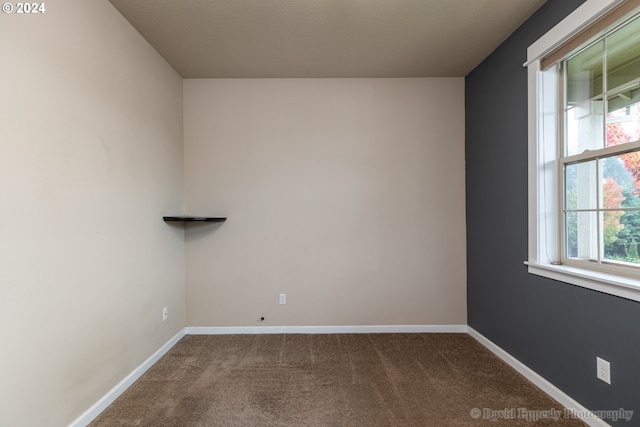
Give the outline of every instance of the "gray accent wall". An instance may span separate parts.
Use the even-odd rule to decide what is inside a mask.
[[[590,410],[625,409],[637,411],[631,422],[606,420],[613,425],[640,425],[640,303],[528,274],[524,262],[527,258],[528,185],[527,180],[527,74],[524,65],[527,47],[581,4],[583,0],[550,0],[479,66],[466,77],[466,207],[467,215],[468,324]],[[596,355],[611,362],[612,385],[607,385],[596,378]]]

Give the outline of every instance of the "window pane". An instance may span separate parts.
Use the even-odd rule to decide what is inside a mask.
[[[566,256],[569,258],[574,258],[590,260],[598,260],[598,232],[597,234],[598,219],[597,212],[565,212],[565,226]]]
[[[565,168],[565,210],[586,209],[598,209],[597,192],[598,182],[596,174],[596,160],[592,161],[568,165]]]
[[[640,17],[610,35],[606,39],[607,75],[607,86],[610,91],[626,84],[640,77]]]
[[[640,241],[640,211],[632,210],[640,207],[640,152],[637,151],[600,160],[600,168],[603,176],[601,188],[602,200],[602,208],[607,209],[621,209],[613,211],[606,211],[602,213],[602,229],[604,253],[602,259],[619,262],[640,263],[637,253],[637,245]]]
[[[625,197],[623,194],[626,186],[627,193],[633,191],[633,178],[625,166],[621,156],[615,156],[600,160],[600,168],[602,171],[602,179],[600,185],[600,190],[601,198],[599,207],[607,209],[617,209],[621,207]]]
[[[598,149],[604,147],[603,129],[604,121],[603,83],[602,78],[603,70],[604,42],[602,41],[592,46],[566,61],[566,118],[567,140],[565,146],[566,156],[581,153],[588,149]]]
[[[619,249],[624,249],[624,245],[619,245],[619,234],[624,229],[624,225],[621,224],[621,218],[624,214],[624,211],[608,211],[602,212],[602,230],[604,251],[603,258],[606,259],[614,259],[617,257],[613,254],[617,252],[624,253]],[[622,257],[618,260],[624,260]]]
[[[599,149],[604,147],[603,128],[604,127],[603,120],[604,110],[603,101],[601,100],[589,100],[568,108],[566,117],[567,129],[567,140],[565,150],[567,156],[581,153],[587,150],[592,150]]]
[[[640,259],[638,255],[638,245],[640,242],[639,237],[631,224],[640,219],[640,211],[608,211],[602,213],[603,223],[603,238],[604,250],[603,259],[613,261],[640,264]]]
[[[602,95],[603,91],[602,83],[604,49],[604,43],[600,41],[577,55],[566,61],[567,85],[567,106],[572,106],[596,97]]]
[[[620,207],[640,207],[640,164],[640,152],[637,151],[602,159],[600,161],[600,169],[602,173],[601,191],[602,197],[600,206],[609,209],[616,209]]]
[[[607,115],[606,134],[606,146],[608,147],[636,141],[640,139],[640,88],[637,83],[619,91],[609,96],[608,104],[609,112]]]
[[[640,211],[625,211],[625,212],[620,219],[621,223],[624,227],[618,234],[619,240],[613,243],[616,245],[624,245],[626,252],[626,256],[629,262],[640,263],[637,250],[640,243]]]

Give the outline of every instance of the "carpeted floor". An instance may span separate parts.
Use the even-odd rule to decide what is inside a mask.
[[[283,335],[242,335],[186,336],[92,423],[90,427],[115,426],[225,426],[361,426],[365,427],[384,426],[585,426],[580,420],[566,416],[559,405],[527,380],[466,334],[355,334],[321,335],[287,334]]]

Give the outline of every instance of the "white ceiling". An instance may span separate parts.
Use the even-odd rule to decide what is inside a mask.
[[[300,77],[461,77],[467,75],[521,24],[547,0],[109,0],[121,13],[184,78],[277,78]]]

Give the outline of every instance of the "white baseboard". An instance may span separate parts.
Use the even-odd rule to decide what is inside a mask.
[[[593,413],[531,369],[468,325],[467,330],[468,334],[474,338],[538,387],[548,395],[566,408],[572,411],[583,421],[591,427],[610,427],[610,425],[601,419],[596,417]]]
[[[157,351],[134,370],[97,402],[86,411],[79,417],[68,426],[70,427],[85,427],[112,403],[155,363],[177,343],[181,338],[185,336],[185,330],[184,328],[173,337]]]
[[[245,327],[185,327],[186,335],[216,335],[239,334],[335,334],[358,333],[467,333],[467,325],[354,325],[352,326],[267,326]]]

